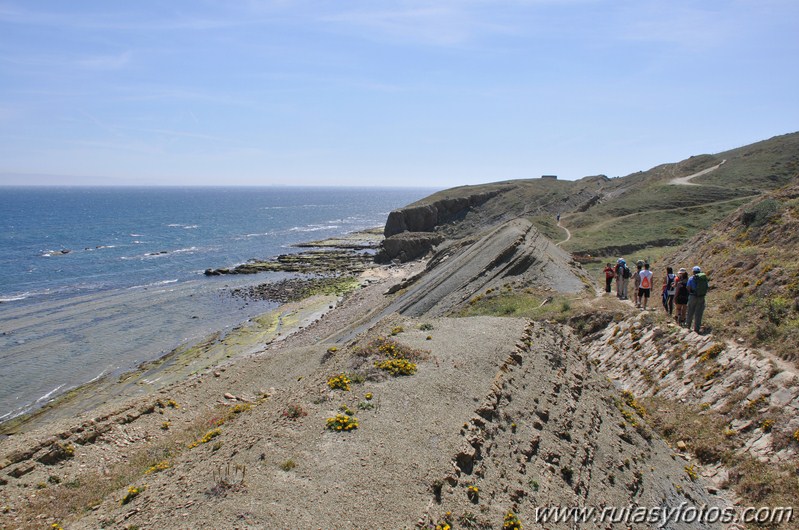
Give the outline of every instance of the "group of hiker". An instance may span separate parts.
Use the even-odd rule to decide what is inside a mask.
[[[694,266],[690,276],[685,268],[680,268],[675,275],[672,267],[666,267],[666,272],[661,285],[661,300],[665,311],[675,318],[678,325],[694,329],[695,332],[700,333],[705,306],[705,298],[708,288],[708,279],[699,266]],[[654,287],[654,275],[648,262],[637,260],[634,272],[627,265],[625,259],[619,258],[615,266],[608,262],[604,270],[606,283],[605,291],[610,294],[614,278],[616,282],[616,296],[622,300],[628,300],[628,290],[631,279],[633,284],[633,300],[636,307],[646,310]]]

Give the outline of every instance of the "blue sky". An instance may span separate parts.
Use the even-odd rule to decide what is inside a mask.
[[[620,176],[701,153],[714,153],[799,129],[799,3],[795,0],[378,0],[358,1],[272,0],[0,1],[0,184],[359,185],[443,187],[553,174],[569,180],[596,174]]]

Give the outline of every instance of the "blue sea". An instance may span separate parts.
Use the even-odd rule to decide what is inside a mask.
[[[251,188],[15,188],[0,188],[0,383],[0,422],[28,411],[74,387],[104,375],[118,373],[158,357],[177,346],[237,324],[274,307],[270,302],[243,302],[225,295],[232,286],[260,283],[286,276],[274,273],[232,277],[204,277],[204,269],[234,266],[253,258],[267,258],[300,250],[291,245],[383,225],[390,211],[433,193],[430,189],[260,187]]]

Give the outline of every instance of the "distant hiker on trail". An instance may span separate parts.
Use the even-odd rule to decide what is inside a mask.
[[[603,272],[605,273],[605,293],[611,293],[611,287],[613,279],[615,276],[614,268],[612,267],[611,263],[607,263],[607,264]]]
[[[643,263],[640,259],[636,263],[636,271],[632,274],[633,286],[634,302],[636,307],[640,307],[640,299],[639,295],[640,281],[640,274],[642,271]]]
[[[665,310],[671,315],[673,314],[674,305],[675,285],[676,276],[673,272],[673,267],[667,267],[666,270],[667,273],[663,283],[662,298],[662,302]]]
[[[638,294],[639,300],[644,311],[646,311],[651,292],[653,281],[653,273],[651,272],[649,263],[644,263],[644,269],[639,273],[640,281],[639,292]]]
[[[559,212],[556,217],[558,224],[560,221],[561,216]]]
[[[686,269],[680,267],[675,282],[675,292],[674,299],[676,307],[676,313],[675,318],[679,326],[683,326],[686,324],[687,314],[687,305],[689,298],[687,284],[689,277]]]
[[[623,258],[620,258],[616,268],[617,286],[617,296],[622,300],[628,300],[628,286],[631,275],[631,270],[627,267],[626,262]]]
[[[692,270],[693,274],[688,280],[687,285],[689,296],[687,307],[687,326],[689,329],[693,326],[694,331],[699,335],[705,306],[705,296],[708,290],[709,284],[707,276],[701,272],[700,266],[694,266]]]

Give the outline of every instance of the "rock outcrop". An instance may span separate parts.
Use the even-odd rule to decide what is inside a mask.
[[[422,257],[426,254],[434,247],[444,241],[444,237],[440,234],[429,232],[403,232],[387,238],[382,241],[382,247],[375,257],[376,263],[387,263],[397,258],[401,262],[405,262]]]
[[[681,403],[700,411],[707,419],[728,422],[723,445],[720,441],[711,449],[689,445],[705,467],[699,471],[723,488],[728,478],[727,471],[719,465],[724,444],[729,445],[739,455],[748,455],[773,465],[796,462],[799,450],[792,436],[799,431],[799,379],[795,368],[745,346],[716,339],[711,335],[701,336],[680,327],[656,325],[644,314],[607,327],[589,346],[588,355],[607,376],[623,389],[639,397],[655,397]]]
[[[436,232],[439,227],[462,220],[469,211],[505,191],[507,187],[460,196],[446,197],[430,201],[424,200],[409,206],[390,212],[384,230],[385,238],[374,260],[379,263],[387,263],[396,259],[403,263],[423,256],[444,240],[444,236]]]
[[[496,190],[476,193],[459,197],[445,198],[424,204],[416,204],[393,211],[389,214],[384,230],[384,234],[387,238],[403,232],[431,232],[441,225],[462,219],[469,210],[484,203],[494,197],[507,190],[509,188],[503,188]]]
[[[518,219],[507,223],[486,233],[474,243],[458,248],[448,248],[433,256],[424,275],[391,305],[391,309],[411,316],[443,314],[465,302],[470,298],[489,288],[497,288],[508,282],[515,282],[517,286],[535,286],[562,292],[578,292],[585,288],[584,272],[567,253],[561,250],[534,228],[530,222]]]

